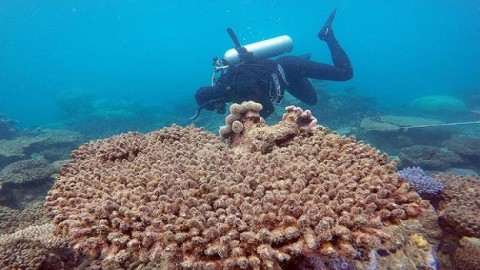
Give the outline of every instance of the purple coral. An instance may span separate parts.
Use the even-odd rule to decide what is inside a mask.
[[[429,177],[424,170],[419,167],[407,167],[397,172],[406,180],[406,181],[412,185],[415,189],[422,197],[426,196],[427,197],[434,197],[440,194],[444,189],[444,185],[438,180],[434,178]]]

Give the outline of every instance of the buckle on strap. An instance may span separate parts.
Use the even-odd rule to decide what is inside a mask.
[[[281,88],[279,77],[276,72],[271,74],[271,82],[269,91],[270,101],[273,103],[278,104],[283,100],[284,96],[284,89]],[[284,82],[288,85],[284,71],[280,64],[277,64],[277,70],[281,77]]]
[[[271,81],[269,92],[270,98],[270,100],[272,103],[279,104],[282,100],[284,96],[284,92],[281,88],[278,76],[276,73],[272,73],[271,76],[272,80]]]

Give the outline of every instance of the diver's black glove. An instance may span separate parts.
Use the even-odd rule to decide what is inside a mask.
[[[334,36],[332,28],[332,24],[336,14],[336,9],[334,9],[330,14],[326,21],[324,25],[321,29],[318,34],[318,36],[320,39],[329,42],[327,41],[335,40],[335,36]]]

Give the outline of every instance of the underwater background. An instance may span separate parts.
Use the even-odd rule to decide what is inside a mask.
[[[195,110],[193,95],[198,87],[210,84],[212,57],[220,56],[233,45],[225,30],[228,26],[234,29],[243,45],[284,34],[290,35],[294,41],[294,49],[291,54],[311,53],[313,60],[331,63],[327,46],[318,40],[316,34],[332,9],[338,8],[334,29],[337,37],[351,59],[355,72],[353,81],[328,84],[331,89],[355,88],[356,93],[375,98],[377,107],[407,108],[415,98],[430,95],[448,95],[462,98],[480,92],[480,30],[480,1],[468,0],[459,2],[451,0],[401,1],[213,1],[7,1],[0,3],[0,111],[23,127],[33,127],[60,122],[69,117],[59,103],[60,96],[73,92],[108,102],[137,102],[143,106],[154,106],[169,112],[162,116],[162,122],[168,122],[172,113],[181,114],[186,120]]]

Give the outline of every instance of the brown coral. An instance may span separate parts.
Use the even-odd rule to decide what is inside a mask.
[[[226,117],[226,125],[220,129],[220,134],[231,148],[236,148],[236,152],[243,151],[252,152],[259,151],[263,153],[270,152],[272,147],[281,145],[290,141],[301,133],[312,133],[318,127],[317,120],[308,109],[305,111],[299,107],[289,106],[285,108],[286,112],[282,117],[282,121],[278,124],[272,127],[268,127],[259,112],[262,108],[261,104],[250,101],[239,104],[233,104],[230,110],[231,114]]]
[[[55,149],[68,147],[72,149],[77,146],[82,140],[81,134],[76,132],[65,130],[61,130],[41,129],[39,128],[34,131],[27,134],[29,135],[23,135],[7,140],[0,139],[0,165],[5,165],[14,161],[25,158],[33,153],[42,152],[49,150],[55,150]],[[9,162],[4,163],[5,161]]]
[[[12,233],[16,230],[23,229],[31,225],[35,225],[44,224],[49,221],[46,217],[44,213],[43,202],[35,202],[30,205],[26,208],[20,211],[20,210],[15,209],[4,206],[0,206],[0,234]]]
[[[30,159],[14,162],[6,166],[0,173],[0,182],[6,184],[6,183],[13,184],[24,184],[38,182],[46,179],[50,177],[55,171],[53,167],[49,165],[48,161],[42,158],[38,159],[34,158]]]
[[[220,134],[222,138],[224,138],[229,145],[234,146],[242,143],[241,137],[243,137],[243,133],[247,132],[252,129],[258,127],[264,126],[265,122],[263,118],[261,118],[259,112],[263,108],[261,104],[256,103],[252,101],[247,101],[240,104],[235,103],[231,105],[230,110],[230,114],[226,117],[225,121],[226,125],[220,128]]]
[[[445,189],[443,193],[443,198],[440,202],[439,207],[439,211],[440,223],[447,231],[460,237],[467,236],[480,237],[480,219],[478,218],[480,215],[480,180],[478,177],[471,175],[456,175],[440,174],[434,176],[445,184]]]
[[[480,269],[480,239],[476,238],[463,237],[460,241],[458,246],[456,249],[452,259],[455,269],[462,270],[471,270]]]
[[[43,224],[45,225],[30,226],[24,229],[11,234],[4,235],[0,235],[0,269],[63,269],[70,268],[75,261],[75,254],[68,247],[65,240],[53,234],[53,226],[50,224]]]
[[[53,219],[57,232],[67,237],[78,251],[127,267],[137,262],[166,260],[172,268],[199,269],[277,269],[282,265],[303,254],[318,252],[324,256],[357,258],[359,253],[373,249],[390,237],[380,230],[386,224],[396,223],[413,215],[420,215],[429,206],[395,173],[395,164],[387,161],[386,155],[363,143],[337,135],[320,126],[310,131],[302,129],[297,120],[302,113],[290,112],[298,116],[287,117],[277,125],[268,128],[253,112],[246,118],[228,119],[227,123],[241,120],[245,128],[232,146],[228,147],[216,136],[197,128],[172,126],[145,135],[130,133],[87,144],[74,153],[72,162],[64,166],[56,183],[47,197],[46,210]],[[249,114],[240,106],[235,106],[231,111]]]
[[[0,234],[8,233],[12,232],[17,225],[18,223],[18,215],[21,213],[20,210],[15,209],[8,207],[0,205]]]
[[[468,158],[479,159],[480,157],[480,139],[475,137],[459,136],[460,137],[455,137],[445,142],[444,145],[449,149],[453,151],[461,156],[464,156]]]
[[[452,151],[429,145],[415,145],[401,148],[399,155],[401,162],[400,166],[405,167],[418,166],[423,168],[427,170],[431,170],[444,171],[450,168],[456,164],[462,163],[462,159],[458,155]]]

